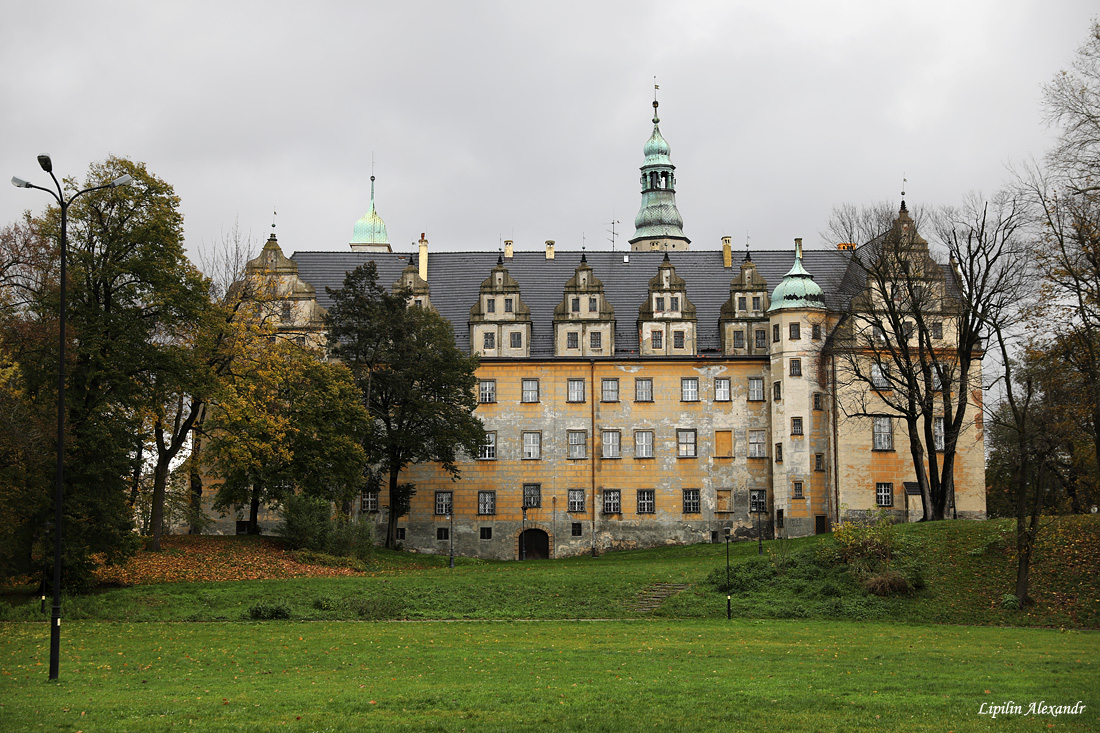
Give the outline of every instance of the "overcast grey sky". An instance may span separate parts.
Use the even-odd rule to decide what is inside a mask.
[[[113,154],[142,160],[180,194],[190,251],[216,243],[235,221],[261,245],[277,208],[278,237],[285,250],[344,250],[356,220],[369,208],[371,160],[375,157],[376,201],[395,251],[405,251],[425,231],[433,249],[496,250],[501,239],[515,239],[517,249],[536,249],[553,238],[561,249],[609,249],[610,221],[619,220],[618,249],[633,235],[643,146],[651,131],[653,76],[658,77],[661,125],[677,169],[677,199],[693,249],[718,248],[723,234],[757,249],[787,248],[800,235],[813,247],[835,203],[896,200],[905,174],[910,204],[954,204],[969,190],[993,191],[1007,179],[1006,163],[1043,154],[1052,134],[1042,124],[1039,87],[1070,61],[1098,10],[1094,0],[973,0],[786,2],[281,2],[36,2],[0,0],[0,176],[47,182],[34,157],[48,151],[58,173],[84,175],[89,163]],[[0,191],[0,224],[49,202],[45,194],[5,186]]]

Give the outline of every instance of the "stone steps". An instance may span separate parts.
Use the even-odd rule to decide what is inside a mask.
[[[690,584],[682,583],[654,583],[640,591],[631,609],[641,613],[649,613],[659,607],[664,600],[688,588]]]

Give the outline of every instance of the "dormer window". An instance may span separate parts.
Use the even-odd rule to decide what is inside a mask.
[[[486,313],[495,313],[495,298],[490,297],[486,299]]]
[[[513,298],[504,298],[504,313],[513,313]]]
[[[659,331],[652,331],[651,336],[652,348],[657,349],[663,348],[663,332]]]
[[[754,296],[752,299],[752,305],[753,311],[761,311],[761,296]]]
[[[488,332],[483,334],[483,348],[487,350],[495,349],[495,333]]]
[[[743,311],[747,310],[747,298],[743,296],[738,296],[738,310]]]
[[[572,313],[580,313],[580,298],[575,297],[571,299],[571,307],[570,309]]]
[[[665,310],[665,301],[663,296],[655,296],[655,304],[654,308],[656,312],[660,312]]]
[[[679,311],[679,297],[675,296],[670,296],[670,311]]]
[[[598,304],[598,297],[589,297],[588,302],[588,306],[589,312],[597,313],[599,309]]]

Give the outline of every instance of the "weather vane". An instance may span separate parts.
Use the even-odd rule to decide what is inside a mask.
[[[276,227],[276,220],[277,212],[273,207],[273,213],[272,222],[271,226],[274,233],[274,231]]]

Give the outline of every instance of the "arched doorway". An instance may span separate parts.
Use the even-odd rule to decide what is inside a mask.
[[[544,530],[538,529],[528,529],[523,531],[520,537],[519,548],[519,555],[520,559],[549,559],[549,536]]]

